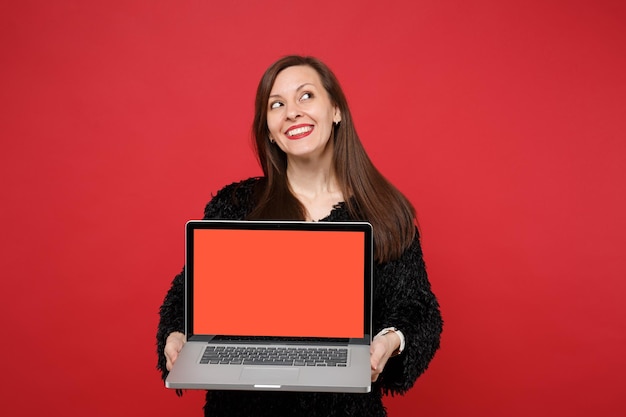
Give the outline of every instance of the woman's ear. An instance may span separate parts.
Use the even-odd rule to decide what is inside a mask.
[[[333,123],[336,124],[340,123],[341,121],[341,112],[340,110],[336,105],[334,109]]]

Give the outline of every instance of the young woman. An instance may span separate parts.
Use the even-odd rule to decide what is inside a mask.
[[[439,347],[442,321],[438,303],[432,291],[425,270],[413,206],[372,164],[357,135],[346,99],[335,76],[325,64],[312,57],[288,56],[277,61],[266,70],[257,89],[253,130],[257,156],[264,173],[263,177],[249,179],[226,186],[207,204],[204,215],[205,219],[341,221],[367,220],[373,225],[376,258],[374,274],[373,330],[378,333],[371,343],[371,365],[372,391],[368,394],[229,391],[208,391],[204,415],[212,416],[386,416],[381,397],[388,393],[404,394],[425,370]],[[160,321],[157,337],[158,367],[165,379],[184,343],[184,273],[176,276],[160,310]]]

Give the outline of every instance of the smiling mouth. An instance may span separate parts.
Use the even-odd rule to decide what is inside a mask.
[[[291,129],[286,132],[286,136],[291,139],[298,139],[308,135],[313,129],[313,126],[307,125],[309,126],[301,126],[294,128]]]

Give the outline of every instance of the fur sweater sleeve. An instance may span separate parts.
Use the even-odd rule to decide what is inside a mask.
[[[373,311],[373,330],[374,334],[386,327],[396,327],[404,334],[406,343],[404,352],[398,356],[390,358],[377,382],[385,393],[403,394],[412,387],[416,380],[427,368],[440,344],[440,336],[443,324],[437,299],[431,290],[424,263],[418,233],[415,240],[400,258],[375,267]]]

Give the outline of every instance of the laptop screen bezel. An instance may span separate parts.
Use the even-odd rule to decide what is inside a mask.
[[[367,344],[371,343],[373,271],[373,238],[372,227],[370,223],[361,221],[347,222],[314,222],[292,221],[254,221],[232,220],[191,220],[186,223],[185,230],[185,333],[188,341],[209,341],[220,335],[195,334],[193,318],[193,275],[194,231],[204,229],[270,230],[325,231],[335,231],[358,232],[363,233],[364,239],[364,284],[363,338],[338,339],[334,338],[313,338],[317,341],[330,344]],[[309,343],[312,338],[303,337],[277,338],[276,341],[294,343]],[[254,342],[255,338],[246,336],[226,338],[231,342],[238,339],[243,342]],[[268,338],[258,338],[266,343]]]

